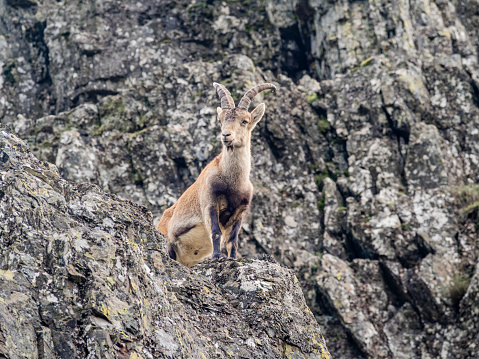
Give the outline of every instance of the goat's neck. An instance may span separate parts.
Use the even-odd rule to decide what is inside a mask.
[[[221,172],[224,178],[229,182],[233,184],[237,184],[239,188],[243,184],[248,183],[249,178],[251,169],[251,157],[250,142],[248,141],[247,145],[239,148],[234,148],[234,150],[228,150],[224,146],[222,152],[222,157],[220,163]]]

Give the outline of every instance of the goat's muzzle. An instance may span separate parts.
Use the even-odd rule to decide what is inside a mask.
[[[232,147],[232,143],[234,139],[233,138],[231,133],[223,133],[222,136],[222,142],[225,146],[230,147]]]

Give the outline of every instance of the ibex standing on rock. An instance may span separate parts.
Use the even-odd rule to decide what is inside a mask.
[[[222,245],[226,244],[228,256],[232,258],[236,258],[238,244],[238,236],[241,226],[242,219],[252,199],[253,191],[253,186],[250,180],[251,160],[251,131],[262,118],[265,111],[265,104],[261,103],[249,114],[248,109],[252,100],[258,93],[268,89],[275,91],[276,87],[271,84],[264,84],[256,86],[247,91],[236,108],[229,91],[222,85],[213,83],[221,102],[221,108],[217,108],[219,124],[221,128],[223,148],[221,153],[210,162],[196,180],[183,194],[174,205],[165,211],[158,225],[157,229],[167,237],[169,256],[186,266],[192,266],[211,255],[213,259],[219,258]]]

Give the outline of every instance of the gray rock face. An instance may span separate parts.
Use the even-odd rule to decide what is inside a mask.
[[[473,214],[465,218],[456,198],[460,187],[479,183],[479,7],[476,0],[452,1],[245,1],[241,2],[135,1],[58,2],[0,1],[0,119],[29,143],[36,158],[54,163],[65,180],[90,184],[149,208],[157,223],[163,210],[173,203],[220,150],[215,108],[219,105],[211,82],[222,82],[237,100],[251,85],[271,81],[280,88],[276,94],[262,94],[252,103],[266,102],[266,116],[255,129],[252,148],[255,195],[240,238],[241,255],[269,254],[297,272],[308,305],[324,328],[329,348],[340,358],[467,358],[477,356],[476,338],[479,334],[474,291],[477,286],[478,231]]]
[[[0,355],[7,358],[221,358],[230,356],[253,358],[330,358],[318,324],[306,304],[298,281],[293,272],[268,257],[241,261],[227,260],[204,263],[191,270],[170,259],[165,252],[165,239],[153,226],[151,213],[145,208],[115,196],[102,193],[97,186],[85,183],[76,185],[61,179],[55,165],[39,161],[30,153],[27,144],[14,135],[1,130],[0,135],[0,224],[1,251],[0,261]]]

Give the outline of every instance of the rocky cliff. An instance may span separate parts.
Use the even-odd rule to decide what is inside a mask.
[[[162,212],[192,183],[201,170],[220,150],[215,114],[218,103],[211,82],[221,81],[238,99],[251,85],[266,81],[277,84],[279,91],[255,99],[267,103],[266,116],[256,128],[253,140],[253,181],[256,193],[239,241],[242,256],[269,255],[296,271],[308,304],[323,327],[330,351],[340,358],[468,358],[477,356],[479,271],[478,256],[479,146],[479,3],[475,0],[383,0],[173,1],[72,1],[0,0],[1,123],[10,125],[20,137],[27,141],[38,159],[55,163],[65,180],[90,184],[149,208],[157,222]]]
[[[54,165],[37,160],[30,152],[27,145],[13,134],[0,131],[0,245],[0,358],[210,358],[330,358],[318,324],[305,302],[299,283],[292,270],[278,264],[272,258],[212,261],[189,269],[170,259],[165,251],[165,240],[153,226],[151,212],[133,202],[103,193],[95,184],[73,184],[62,179]]]

